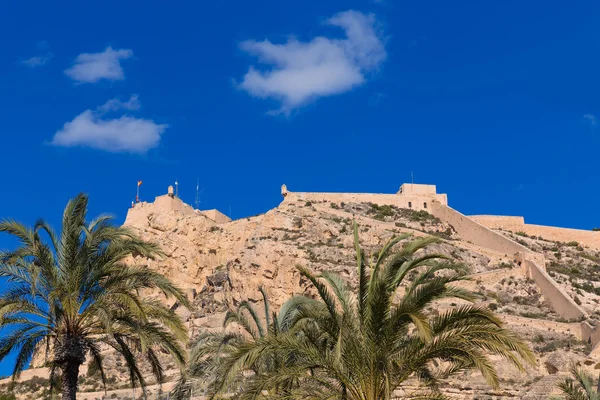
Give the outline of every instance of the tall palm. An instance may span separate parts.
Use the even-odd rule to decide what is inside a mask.
[[[0,325],[3,335],[0,341],[0,362],[11,352],[16,352],[16,360],[12,375],[16,379],[25,368],[36,350],[44,347],[53,383],[60,373],[62,384],[62,400],[76,399],[79,369],[88,357],[99,369],[104,384],[105,378],[101,348],[113,348],[124,357],[132,386],[139,384],[145,390],[146,384],[138,357],[147,360],[158,382],[163,381],[163,367],[159,353],[169,353],[181,367],[185,361],[185,353],[182,344],[187,337],[186,329],[179,317],[158,300],[141,293],[157,290],[187,306],[188,302],[184,294],[165,277],[147,268],[128,265],[127,258],[140,256],[151,259],[163,256],[158,246],[143,241],[128,229],[112,225],[110,216],[102,215],[90,222],[86,222],[88,197],[81,194],[68,202],[63,214],[61,231],[58,235],[45,221],[40,220],[31,229],[13,220],[0,221],[0,232],[7,232],[21,243],[17,250],[0,252],[0,276],[8,280],[10,286],[0,296]]]
[[[243,374],[238,375],[226,388],[222,388],[223,379],[226,374],[224,360],[240,348],[261,339],[278,335],[287,331],[294,322],[298,314],[312,301],[304,296],[292,297],[280,308],[279,312],[271,312],[271,305],[265,289],[261,286],[259,290],[262,296],[264,308],[262,318],[252,303],[246,300],[242,301],[236,309],[229,309],[224,318],[222,331],[204,331],[195,339],[189,350],[189,360],[187,370],[181,376],[171,394],[174,400],[189,399],[196,388],[202,388],[204,394],[211,398],[215,398],[237,386],[242,385],[244,380]],[[259,358],[249,368],[253,374],[259,374],[266,371],[278,368],[286,362],[270,354]],[[286,382],[282,387],[289,386],[291,382]]]
[[[597,387],[594,387],[594,381],[592,377],[584,372],[582,368],[575,366],[571,367],[571,378],[567,378],[558,384],[558,386],[564,396],[563,400],[600,400],[600,393]],[[598,384],[600,387],[600,380]]]
[[[499,355],[522,370],[525,362],[533,363],[533,353],[521,340],[503,328],[500,320],[484,307],[470,304],[445,310],[438,315],[428,312],[429,307],[439,307],[439,300],[450,299],[475,300],[474,294],[453,284],[467,279],[465,266],[453,263],[444,256],[421,251],[437,241],[434,237],[407,242],[398,252],[392,249],[407,236],[393,238],[387,243],[370,265],[359,245],[356,224],[354,229],[356,257],[358,265],[358,288],[355,296],[347,283],[333,273],[325,272],[318,276],[299,266],[300,274],[311,282],[318,295],[318,301],[298,312],[292,329],[286,334],[266,337],[239,347],[226,361],[225,385],[266,354],[276,354],[280,357],[293,358],[294,362],[279,368],[254,375],[239,397],[245,399],[263,398],[266,389],[269,399],[282,398],[365,400],[390,400],[396,391],[404,389],[411,378],[416,378],[425,389],[403,394],[403,398],[444,399],[438,387],[442,379],[466,370],[479,370],[492,387],[498,386],[498,375],[488,355]],[[275,392],[273,388],[290,379],[296,379],[301,383],[286,393]]]

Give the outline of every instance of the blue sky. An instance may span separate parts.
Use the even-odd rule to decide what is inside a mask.
[[[178,178],[181,198],[192,204],[197,178],[203,191],[201,208],[217,208],[237,218],[264,212],[281,202],[280,185],[286,183],[291,191],[394,192],[414,174],[415,182],[437,184],[439,191],[448,193],[450,205],[466,214],[524,215],[527,222],[589,229],[600,225],[598,167],[600,100],[600,3],[586,0],[568,4],[556,1],[451,2],[441,1],[226,1],[201,2],[127,1],[68,1],[58,7],[50,2],[21,0],[0,5],[0,35],[4,38],[0,55],[0,143],[2,151],[0,214],[31,224],[40,216],[57,225],[66,200],[81,191],[91,195],[91,213],[111,212],[122,222],[135,193],[136,182],[142,179],[141,198],[150,201]],[[0,236],[0,248],[13,244]]]

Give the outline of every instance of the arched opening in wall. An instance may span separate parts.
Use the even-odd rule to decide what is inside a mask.
[[[412,202],[408,202],[408,207],[411,208],[412,208]]]
[[[427,203],[425,202],[424,201],[423,205],[426,210],[427,207]]]

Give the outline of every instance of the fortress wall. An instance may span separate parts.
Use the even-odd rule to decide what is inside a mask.
[[[171,197],[166,195],[156,197],[153,203],[144,202],[136,203],[129,209],[126,217],[125,224],[146,223],[149,214],[154,213],[175,211],[187,216],[196,214],[196,210],[192,207],[184,203],[180,198]]]
[[[600,232],[575,229],[553,227],[529,224],[525,224],[519,229],[522,231],[531,236],[540,236],[545,239],[563,242],[577,241],[581,244],[592,247],[596,249],[600,249]]]
[[[152,212],[153,208],[153,203],[141,202],[142,203],[137,203],[128,210],[124,225],[137,224],[143,224],[147,221],[148,215]]]
[[[230,222],[232,218],[230,218],[216,209],[214,209],[210,210],[202,211],[202,215],[203,214],[210,219],[218,223],[223,223]]]
[[[185,203],[180,199],[176,197],[172,197],[168,195],[163,195],[155,198],[154,204],[154,212],[167,211],[176,211],[181,213],[186,216],[195,214],[195,210],[189,205]]]
[[[562,242],[576,241],[584,245],[592,247],[596,249],[600,249],[600,232],[576,229],[555,227],[531,224],[525,224],[523,217],[499,216],[489,216],[471,216],[470,218],[491,229],[500,229],[509,230],[513,232],[523,232],[531,236],[540,236],[544,239]]]
[[[491,230],[451,208],[440,203],[434,202],[430,212],[435,216],[452,225],[455,230],[459,233],[463,240],[469,241],[477,245],[488,248],[507,255],[514,255],[518,253],[531,253],[531,251],[525,247],[498,233]]]
[[[556,282],[540,267],[534,262],[526,258],[521,261],[528,277],[534,280],[537,286],[540,290],[545,299],[549,302],[555,312],[559,314],[562,318],[569,319],[579,319],[585,317],[586,315],[582,308],[578,306],[570,296],[560,288]]]
[[[524,217],[520,216],[505,216],[483,215],[477,215],[468,217],[483,225],[491,229],[496,229],[513,230],[524,225]]]
[[[580,323],[581,333],[581,340],[591,343],[593,347],[590,355],[596,355],[600,354],[600,328],[597,326],[592,326],[588,321],[584,321]]]
[[[411,208],[415,210],[425,210],[430,211],[433,202],[436,201],[446,204],[447,200],[446,195],[434,194],[378,194],[356,193],[321,193],[299,192],[286,192],[285,202],[294,201],[325,201],[337,203],[343,202],[348,203],[352,202],[359,203],[371,203],[381,205],[393,205],[402,208]]]
[[[409,194],[437,194],[436,186],[434,185],[419,184],[415,184],[403,183],[398,193]]]

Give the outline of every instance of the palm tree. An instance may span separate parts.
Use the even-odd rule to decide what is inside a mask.
[[[211,398],[219,397],[223,391],[234,387],[238,387],[244,383],[244,374],[238,375],[235,380],[230,382],[227,388],[222,388],[222,381],[226,373],[223,361],[241,347],[257,341],[266,337],[272,337],[288,331],[300,312],[313,301],[303,296],[293,297],[286,302],[277,313],[270,310],[271,306],[265,289],[261,286],[259,290],[263,298],[264,312],[262,320],[253,304],[246,300],[242,301],[235,310],[229,309],[224,318],[222,331],[210,331],[202,332],[194,341],[189,351],[189,360],[186,372],[182,374],[171,394],[174,400],[181,400],[190,398],[194,389],[201,386],[205,394]],[[256,360],[248,369],[254,374],[259,374],[270,370],[279,368],[286,361],[269,354]],[[290,386],[292,382],[285,382],[282,387]]]
[[[297,312],[291,328],[286,334],[265,337],[239,346],[225,361],[223,388],[265,355],[274,354],[281,358],[294,360],[279,368],[256,373],[244,388],[239,398],[246,399],[264,398],[267,390],[269,399],[300,399],[390,400],[396,391],[403,390],[410,378],[416,378],[425,389],[403,394],[403,398],[428,399],[444,399],[438,387],[442,379],[466,370],[478,370],[492,387],[498,387],[498,375],[488,355],[500,355],[522,370],[524,362],[534,363],[533,353],[519,338],[503,328],[498,318],[484,306],[469,304],[447,309],[436,315],[428,310],[441,306],[439,300],[458,299],[473,302],[475,295],[453,284],[466,279],[466,267],[452,262],[444,256],[420,251],[439,240],[431,237],[409,241],[398,251],[393,251],[394,246],[407,236],[397,237],[387,242],[372,263],[368,262],[358,242],[357,224],[354,228],[356,257],[358,265],[358,286],[355,296],[349,285],[333,273],[325,272],[318,276],[299,266],[300,274],[311,282],[319,300]],[[293,378],[300,383],[282,394],[272,389]]]
[[[592,377],[584,372],[583,369],[574,365],[571,369],[572,378],[567,378],[558,384],[558,386],[564,396],[564,400],[600,400],[600,393],[597,388],[594,387],[594,381]],[[600,387],[600,380],[598,384]]]
[[[126,228],[113,226],[109,216],[102,215],[90,222],[86,222],[88,196],[81,194],[68,202],[63,214],[62,229],[59,235],[44,221],[40,220],[31,229],[13,220],[0,221],[0,232],[7,232],[21,243],[17,250],[0,252],[0,277],[7,279],[10,285],[0,296],[0,327],[4,331],[0,342],[0,362],[11,352],[16,352],[16,360],[12,375],[15,380],[27,366],[35,351],[44,349],[50,370],[52,386],[60,373],[63,400],[76,400],[79,369],[88,357],[98,368],[104,385],[106,383],[101,348],[113,348],[123,356],[129,371],[129,378],[134,388],[137,382],[145,391],[146,384],[138,357],[144,356],[158,382],[163,382],[163,367],[159,353],[169,353],[181,367],[185,361],[185,353],[182,344],[187,337],[185,326],[178,316],[157,299],[148,296],[149,291],[159,291],[186,306],[188,302],[184,294],[165,277],[147,268],[128,265],[127,260],[131,256],[153,259],[163,256],[158,246],[143,241]]]

